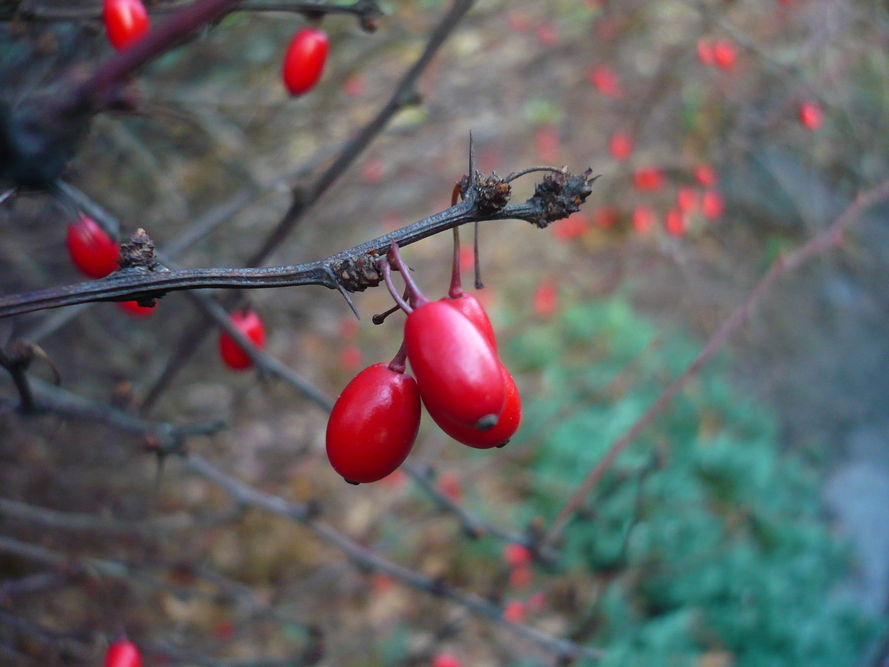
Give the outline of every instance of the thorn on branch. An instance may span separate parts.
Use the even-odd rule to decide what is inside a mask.
[[[128,241],[121,243],[119,265],[122,270],[130,269],[142,271],[153,271],[164,270],[156,255],[155,246],[148,234],[143,228],[138,228]]]
[[[578,175],[572,174],[566,170],[556,173],[547,174],[541,183],[536,186],[534,194],[528,203],[532,204],[538,213],[527,219],[540,228],[544,228],[554,221],[567,217],[571,214],[579,211],[580,206],[592,192],[592,184],[599,176],[593,177],[591,168]]]

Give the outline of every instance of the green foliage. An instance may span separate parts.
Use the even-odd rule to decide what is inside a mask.
[[[564,557],[558,568],[574,577],[581,613],[594,629],[586,641],[608,651],[604,665],[697,665],[704,658],[741,667],[854,664],[871,632],[870,624],[834,599],[830,592],[847,565],[842,547],[832,539],[819,514],[817,474],[794,455],[779,450],[773,416],[729,386],[725,364],[717,361],[706,367],[665,413],[621,456],[592,493],[584,510],[566,528]],[[553,321],[526,328],[511,344],[507,354],[526,370],[541,378],[541,387],[526,393],[526,418],[515,448],[534,443],[531,484],[524,520],[536,515],[552,517],[612,443],[691,360],[699,347],[688,334],[662,332],[635,313],[625,298],[570,306]]]

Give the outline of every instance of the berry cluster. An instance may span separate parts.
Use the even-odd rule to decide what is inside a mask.
[[[411,278],[394,243],[389,258],[379,263],[387,285],[395,301],[406,313],[403,345],[392,362],[375,364],[360,372],[346,387],[336,401],[328,422],[326,442],[327,454],[333,468],[350,483],[377,481],[396,470],[410,453],[419,428],[421,402],[437,425],[452,438],[470,447],[481,449],[504,446],[518,429],[521,419],[521,399],[512,376],[499,360],[493,327],[481,303],[473,295],[464,293],[460,285],[459,245],[455,247],[452,284],[448,296],[433,302],[425,298]],[[392,283],[390,261],[395,264],[407,285],[407,301],[402,299]],[[416,379],[405,373],[408,361]]]

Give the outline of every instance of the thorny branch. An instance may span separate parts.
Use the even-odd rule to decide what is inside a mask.
[[[606,453],[562,507],[541,541],[544,546],[553,544],[558,540],[571,517],[582,506],[589,494],[621,453],[668,407],[672,400],[699,372],[714,355],[747,320],[754,308],[778,279],[796,269],[820,253],[841,243],[844,231],[859,219],[865,211],[889,197],[889,180],[861,193],[822,231],[788,254],[779,256],[745,299],[731,314],[707,342],[686,369],[668,385],[658,397],[632,425],[612,443]]]
[[[398,230],[317,261],[296,265],[266,268],[222,269],[218,268],[171,271],[146,271],[140,268],[118,271],[103,279],[0,298],[0,317],[93,301],[134,299],[148,302],[171,291],[205,288],[244,288],[249,289],[306,285],[319,285],[332,289],[343,288],[354,293],[379,284],[381,278],[375,263],[378,257],[384,256],[393,241],[402,247],[466,223],[511,219],[525,220],[542,228],[577,211],[589,195],[594,178],[588,170],[578,175],[563,171],[545,176],[530,199],[520,204],[506,205],[501,188],[502,179],[482,179],[478,174],[464,201],[454,206]]]

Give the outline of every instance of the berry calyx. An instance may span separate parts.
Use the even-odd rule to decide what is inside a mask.
[[[256,312],[251,310],[233,311],[230,318],[235,327],[249,339],[253,344],[262,349],[265,345],[266,335],[264,325]],[[220,356],[225,364],[234,370],[244,370],[252,367],[253,361],[244,349],[225,331],[220,331],[218,342]]]
[[[124,639],[115,642],[110,645],[106,653],[105,662],[105,667],[142,667],[142,661],[140,653],[134,642]]]
[[[408,455],[415,441],[420,421],[420,393],[415,380],[390,364],[377,363],[363,370],[351,380],[337,399],[330,414],[326,435],[326,449],[328,458],[334,469],[350,483],[368,483],[382,479],[398,468]]]
[[[328,38],[325,32],[318,28],[311,27],[302,29],[295,34],[289,45],[283,61],[282,76],[285,86],[292,95],[301,95],[312,89],[317,83],[321,77],[328,53]]]
[[[103,17],[108,39],[117,50],[122,50],[142,38],[150,26],[147,12],[141,0],[104,0],[103,11]]]
[[[71,258],[76,267],[83,273],[93,278],[102,278],[118,269],[119,247],[95,221],[85,215],[81,215],[79,221],[68,226],[66,236],[66,244]]]
[[[502,378],[506,391],[506,396],[503,408],[495,425],[487,431],[457,423],[446,414],[439,411],[427,403],[426,407],[430,415],[439,427],[448,435],[462,444],[478,449],[486,449],[505,446],[516,432],[521,422],[522,412],[520,395],[513,378],[507,369],[501,365]]]

